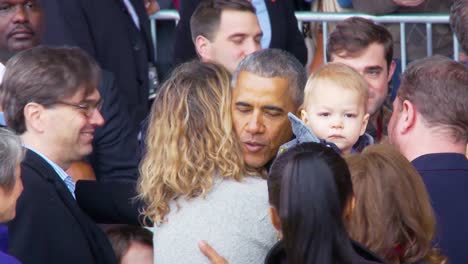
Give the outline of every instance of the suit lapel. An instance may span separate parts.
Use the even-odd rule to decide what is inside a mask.
[[[64,188],[68,190],[65,184],[58,175],[55,171],[44,159],[34,152],[28,149],[27,148],[25,158],[23,164],[29,167],[33,170],[45,180],[53,184],[57,188],[63,189]],[[69,196],[73,199],[70,193],[69,192]]]

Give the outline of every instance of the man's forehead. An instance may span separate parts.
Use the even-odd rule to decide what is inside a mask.
[[[262,104],[277,105],[275,106],[284,107],[289,106],[292,102],[291,94],[289,90],[289,83],[288,79],[280,77],[263,77],[243,70],[239,75],[234,88],[234,97],[236,101],[251,102],[256,102]]]
[[[95,86],[89,85],[90,86],[81,85],[75,93],[67,98],[64,98],[73,101],[81,102],[88,101],[99,101],[101,98],[100,94],[98,90]]]
[[[222,11],[220,18],[219,26],[217,31],[217,35],[221,35],[225,37],[230,37],[237,34],[240,35],[253,35],[262,34],[257,18],[255,14],[248,11],[243,11],[227,9]]]
[[[331,62],[335,62],[342,63],[353,68],[354,69],[359,72],[370,69],[386,69],[387,67],[386,59],[383,56],[379,58],[379,56],[373,56],[375,57],[370,56],[354,55],[356,54],[350,55],[345,53],[341,53],[336,55],[334,53],[331,57]]]

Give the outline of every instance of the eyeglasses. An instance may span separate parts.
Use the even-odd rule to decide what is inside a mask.
[[[62,101],[58,101],[53,104],[57,104],[62,105],[73,107],[74,107],[80,110],[85,116],[90,117],[91,117],[95,110],[101,111],[100,110],[102,109],[103,101],[102,99],[94,103],[78,103],[78,104]]]

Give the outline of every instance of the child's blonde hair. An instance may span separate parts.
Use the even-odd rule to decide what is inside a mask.
[[[302,108],[304,110],[311,98],[313,91],[320,85],[322,81],[328,81],[346,89],[350,89],[356,91],[361,99],[361,103],[364,108],[365,112],[367,112],[368,92],[368,87],[367,83],[361,75],[357,71],[350,67],[344,64],[340,63],[329,63],[322,66],[313,73],[308,79],[305,87],[304,94],[304,102]]]

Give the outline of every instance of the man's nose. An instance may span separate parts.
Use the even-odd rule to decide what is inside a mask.
[[[90,125],[91,124],[97,126],[102,126],[104,123],[105,122],[103,117],[99,110],[97,109],[95,109],[89,118]]]
[[[255,113],[251,115],[246,125],[246,132],[248,132],[250,134],[260,134],[264,132],[264,128],[265,128],[261,114],[257,113]]]
[[[261,50],[261,48],[260,43],[252,39],[252,40],[246,42],[245,46],[244,47],[244,52],[246,56],[251,54],[252,53],[256,51]]]
[[[17,23],[22,23],[29,20],[29,16],[27,12],[25,7],[22,5],[16,5],[13,11],[13,21]]]

